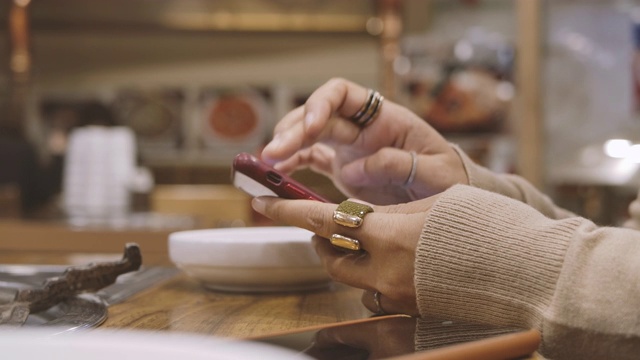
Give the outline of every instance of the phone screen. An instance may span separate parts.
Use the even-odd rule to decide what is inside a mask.
[[[437,319],[421,319],[400,315],[390,315],[329,325],[321,328],[315,328],[252,339],[258,341],[287,348],[319,360],[328,359],[382,359],[425,351],[426,356],[429,350],[440,350],[437,359],[477,359],[520,358],[529,356],[538,347],[539,339],[528,332],[513,328],[506,328]],[[495,358],[481,351],[480,340],[493,338],[492,353],[497,354]],[[453,345],[466,345],[471,350],[461,357],[458,349],[454,350]],[[479,357],[469,356],[474,353],[475,348]],[[432,358],[425,356],[425,360]]]

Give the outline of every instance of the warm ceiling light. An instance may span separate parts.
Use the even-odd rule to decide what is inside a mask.
[[[30,0],[14,0],[14,4],[21,7],[26,7],[32,1]]]
[[[634,145],[629,148],[628,152],[627,159],[633,163],[640,163],[640,145]]]
[[[628,156],[631,148],[632,143],[628,140],[624,139],[610,139],[605,142],[604,147],[604,151],[607,156],[614,158],[624,158]]]

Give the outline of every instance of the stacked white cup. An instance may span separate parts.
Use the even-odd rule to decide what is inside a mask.
[[[63,179],[63,207],[68,216],[75,218],[97,219],[123,216],[130,210],[130,194],[129,185],[136,168],[136,153],[135,138],[131,129],[124,127],[87,126],[75,129],[71,133],[66,155]]]

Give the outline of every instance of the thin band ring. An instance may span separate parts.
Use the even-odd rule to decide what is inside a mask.
[[[403,187],[407,188],[407,187],[411,186],[415,179],[416,174],[417,170],[417,162],[418,160],[417,155],[415,151],[410,152],[412,164],[411,167],[409,174],[403,185]]]
[[[376,315],[383,315],[387,313],[382,309],[380,298],[381,294],[379,291],[375,291],[374,294],[373,298],[375,306],[376,306]]]

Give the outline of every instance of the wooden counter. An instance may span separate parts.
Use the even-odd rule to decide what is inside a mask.
[[[55,263],[52,259],[74,253],[121,254],[126,243],[135,242],[140,246],[146,265],[170,264],[167,242],[169,234],[180,229],[165,229],[161,230],[147,229],[110,229],[93,227],[81,228],[76,228],[60,222],[46,221],[0,220],[0,254],[8,257],[3,263],[16,263],[25,262],[17,258],[26,255],[40,258],[37,263]],[[12,262],[11,257],[17,257]]]

